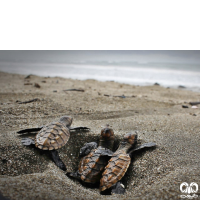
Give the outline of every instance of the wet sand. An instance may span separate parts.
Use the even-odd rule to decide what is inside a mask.
[[[179,89],[165,88],[157,85],[141,87],[113,82],[101,82],[93,80],[81,81],[57,77],[53,78],[34,76],[27,78],[23,75],[12,74],[0,72],[0,117],[1,121],[0,136],[0,193],[10,199],[95,199],[179,199],[181,194],[179,187],[182,182],[195,182],[199,185],[200,175],[199,171],[200,161],[200,108],[191,108],[189,101],[200,101],[200,93]],[[67,171],[76,171],[79,160],[78,153],[81,146],[86,142],[97,141],[102,126],[109,124],[115,132],[117,140],[121,139],[125,133],[137,130],[140,143],[153,142],[157,143],[157,148],[134,155],[130,166],[123,180],[126,190],[125,195],[99,195],[99,188],[89,188],[84,186],[78,181],[68,178],[62,170],[55,166],[48,156],[37,149],[22,146],[21,137],[16,132],[21,129],[40,126],[58,119],[65,114],[74,117],[73,126],[85,126],[90,127],[91,131],[87,133],[83,132],[72,134],[68,143],[58,151],[67,167]],[[75,91],[62,91],[66,89],[81,89],[85,92]],[[20,104],[20,102],[28,101],[36,98],[38,100],[28,103]],[[41,88],[35,87],[35,83],[39,84]],[[185,104],[190,108],[181,108]],[[127,98],[116,97],[123,95]]]

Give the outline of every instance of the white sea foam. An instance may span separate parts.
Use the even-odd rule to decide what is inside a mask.
[[[137,85],[151,85],[156,82],[163,86],[168,87],[176,87],[180,85],[184,85],[189,89],[200,92],[200,71],[196,70],[183,70],[171,68],[166,68],[162,66],[160,69],[158,66],[154,67],[151,63],[151,66],[144,65],[136,66],[102,65],[86,64],[84,63],[80,64],[46,63],[24,63],[15,62],[17,63],[0,62],[0,70],[7,72],[23,74],[33,74],[41,76],[49,76],[54,77],[56,76],[68,78],[84,80],[89,79],[95,79],[101,81],[113,81]]]

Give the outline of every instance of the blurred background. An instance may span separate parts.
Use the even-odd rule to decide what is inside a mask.
[[[0,71],[22,74],[26,75],[31,74],[42,76],[48,76],[52,77],[57,76],[67,78],[78,79],[82,80],[89,79],[93,79],[101,81],[113,81],[137,85],[151,85],[155,83],[158,83],[163,86],[168,87],[174,87],[185,86],[187,89],[200,92],[200,51],[145,51],[138,50],[128,51],[116,51],[118,50],[110,51],[72,51],[68,50],[66,51],[0,51]]]

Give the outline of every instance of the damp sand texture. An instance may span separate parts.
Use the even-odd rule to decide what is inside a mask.
[[[42,77],[32,75],[28,77],[25,76],[0,72],[0,117],[1,121],[0,134],[0,193],[11,200],[32,199],[126,199],[179,199],[181,194],[179,187],[182,182],[195,182],[200,185],[200,175],[199,171],[200,161],[200,109],[191,107],[189,102],[200,101],[200,93],[178,89],[165,88],[158,85],[141,87],[113,82],[100,82],[93,80],[80,81],[71,79]],[[62,115],[69,115],[74,118],[72,126],[86,126],[91,128],[91,132],[80,132],[72,134],[67,144],[59,150],[59,155],[66,166],[68,172],[77,170],[79,161],[79,150],[86,142],[97,141],[102,127],[108,123],[114,130],[117,140],[121,139],[125,133],[137,130],[140,143],[153,142],[157,143],[157,148],[134,155],[130,166],[123,180],[126,190],[125,195],[100,195],[98,188],[90,188],[86,187],[76,180],[71,179],[65,175],[66,173],[58,168],[47,155],[34,148],[22,146],[21,141],[22,137],[15,133],[21,129],[37,127],[59,119]],[[183,109],[182,104],[189,107]],[[29,133],[28,137],[35,137]]]

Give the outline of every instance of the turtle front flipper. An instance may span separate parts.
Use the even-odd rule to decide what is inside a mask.
[[[24,146],[26,146],[35,145],[35,141],[33,139],[27,138],[23,138],[21,141]]]
[[[90,128],[86,127],[69,127],[70,131],[90,131]]]
[[[125,186],[119,181],[111,187],[111,194],[124,194],[125,192]]]
[[[156,143],[151,142],[149,143],[145,143],[133,149],[129,152],[129,156],[130,155],[135,151],[136,151],[147,148],[151,148],[156,146]]]
[[[99,148],[94,152],[101,155],[99,156],[110,156],[111,157],[112,156],[114,152],[109,149],[105,148],[106,149]]]
[[[91,142],[89,143],[85,143],[85,144],[80,150],[79,154],[80,156],[84,156],[88,155],[91,151],[92,149],[96,149],[97,147],[97,143],[95,142]]]
[[[42,125],[41,127],[35,128],[23,129],[17,132],[19,134],[29,133],[36,132],[40,131],[43,127]]]
[[[61,160],[57,151],[55,150],[51,150],[50,152],[52,160],[53,160],[58,167],[64,171],[66,171],[66,167],[62,160]]]

